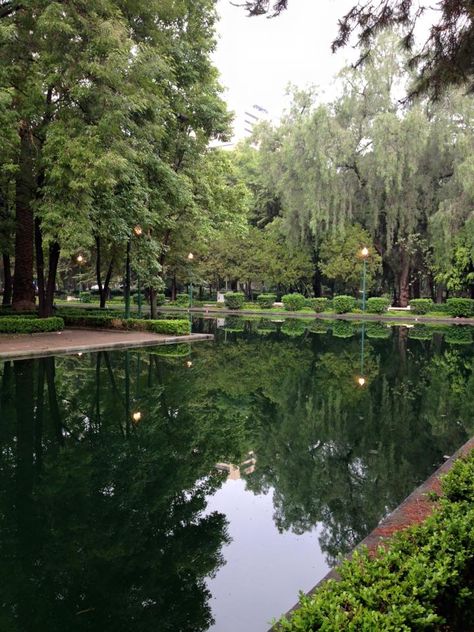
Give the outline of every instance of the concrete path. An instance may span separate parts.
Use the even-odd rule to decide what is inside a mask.
[[[55,355],[64,355],[82,352],[92,352],[102,350],[118,349],[186,342],[214,339],[211,334],[194,334],[182,336],[172,336],[147,332],[100,331],[96,330],[72,329],[67,329],[62,332],[13,335],[9,334],[0,334],[0,360],[40,357]]]

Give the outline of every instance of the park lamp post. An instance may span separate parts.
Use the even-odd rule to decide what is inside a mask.
[[[80,268],[79,281],[79,290],[80,292],[83,291],[82,286],[82,265],[83,265],[85,261],[84,257],[80,254],[79,254],[76,259],[77,263],[78,263]]]
[[[141,288],[139,272],[137,272],[137,279],[138,301],[138,318],[141,318],[142,314],[142,309]],[[137,237],[141,236],[143,231],[140,225],[136,225],[134,229],[134,232]]]
[[[189,273],[189,304],[190,308],[192,308],[193,296],[193,291],[192,276],[191,265],[194,258],[194,254],[191,252],[187,255],[187,259],[188,261],[190,266]]]
[[[369,253],[368,247],[363,247],[360,254],[363,259],[363,269],[362,292],[362,311],[365,312],[366,294],[366,276],[367,260]]]

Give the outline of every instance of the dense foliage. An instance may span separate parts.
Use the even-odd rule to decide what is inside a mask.
[[[235,310],[242,309],[244,302],[244,294],[240,292],[227,292],[224,297],[225,301],[225,306],[229,309]]]
[[[382,297],[372,297],[367,300],[366,308],[369,313],[375,313],[380,314],[385,313],[390,305],[389,299]]]
[[[412,299],[410,302],[410,310],[415,314],[423,315],[433,310],[433,302],[429,299]]]
[[[471,524],[474,519],[474,451],[466,459],[458,459],[442,483],[444,495],[432,516],[419,526],[412,527],[393,538],[387,548],[380,548],[377,558],[370,557],[364,550],[355,553],[352,559],[339,567],[340,581],[330,581],[321,586],[312,597],[302,597],[300,608],[280,623],[279,630],[293,631],[377,629],[394,630],[422,629],[427,630],[468,630],[474,625],[474,608],[472,567],[474,556],[474,531]]]
[[[8,316],[0,318],[0,333],[22,334],[29,333],[36,333],[60,331],[64,328],[64,320],[59,317],[51,317],[43,319],[39,319],[34,317],[9,317]]]
[[[302,294],[297,293],[293,293],[282,296],[282,300],[285,310],[290,311],[298,311],[304,308],[306,303],[305,298]]]
[[[334,311],[339,314],[351,312],[355,307],[356,302],[354,297],[345,295],[340,295],[333,298],[333,303]]]

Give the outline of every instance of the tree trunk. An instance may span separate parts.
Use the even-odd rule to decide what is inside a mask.
[[[321,276],[317,268],[315,268],[315,269],[312,280],[312,285],[315,297],[321,297],[322,295],[322,289]]]
[[[247,297],[249,301],[252,301],[252,282],[253,281],[249,280],[247,282]]]
[[[156,290],[153,288],[149,288],[150,311],[150,315],[151,319],[156,319],[157,313],[156,294]]]
[[[54,302],[54,294],[56,286],[56,279],[60,253],[60,245],[55,241],[50,244],[49,250],[48,271],[48,279],[46,287],[45,306],[45,316],[50,316],[53,314]]]
[[[45,274],[41,222],[37,217],[35,220],[35,238],[36,260],[39,306],[39,317],[49,317],[53,315],[54,294],[56,283],[57,266],[59,261],[60,249],[59,245],[56,241],[51,243],[49,248],[48,267],[48,280],[45,279]]]
[[[100,298],[100,308],[105,308],[107,299],[109,298],[109,289],[115,261],[114,255],[112,255],[109,265],[104,283],[102,296]]]
[[[171,301],[176,301],[177,292],[177,288],[176,275],[173,275],[171,289]]]
[[[436,302],[437,304],[441,304],[443,301],[444,287],[440,282],[436,287]]]
[[[12,298],[12,281],[11,268],[10,255],[3,253],[2,258],[3,256],[4,280],[4,285],[3,298],[2,305],[10,305]]]
[[[101,274],[101,244],[100,237],[96,235],[95,239],[96,245],[96,279],[99,291],[100,303],[100,308],[105,307],[105,302],[102,283]]]
[[[400,261],[401,269],[398,278],[398,301],[400,307],[407,307],[409,300],[409,282],[410,262],[409,255],[403,251],[401,254],[401,263]]]
[[[14,310],[19,311],[31,310],[35,308],[35,292],[33,282],[34,244],[34,217],[31,203],[34,196],[35,188],[32,154],[33,150],[31,131],[23,120],[20,133],[20,149],[19,166],[16,184],[16,221],[15,248],[15,263],[12,305]]]
[[[419,276],[417,275],[416,279],[414,281],[412,286],[413,292],[413,298],[417,299],[421,297],[421,284]]]

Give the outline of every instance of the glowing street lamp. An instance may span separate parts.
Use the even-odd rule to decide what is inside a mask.
[[[141,421],[142,415],[140,411],[137,411],[132,414],[132,418],[135,423],[139,423]]]
[[[76,259],[76,260],[80,267],[79,282],[79,290],[80,292],[83,291],[82,280],[82,266],[85,262],[83,255],[79,254]]]
[[[361,377],[358,378],[357,381],[360,387],[362,387],[364,386],[366,382],[365,378],[361,376]]]
[[[191,309],[192,307],[193,295],[193,288],[191,271],[191,267],[190,267],[189,274],[189,305]],[[188,261],[190,266],[191,266],[192,262],[194,258],[194,254],[191,252],[187,255],[187,259]]]

